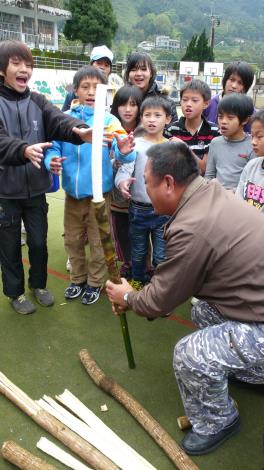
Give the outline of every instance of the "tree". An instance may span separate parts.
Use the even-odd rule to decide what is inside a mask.
[[[205,28],[199,36],[193,35],[190,42],[188,43],[186,51],[184,55],[181,60],[185,61],[210,62],[214,62],[214,55],[212,47],[208,43],[208,39],[206,35]]]
[[[181,60],[183,61],[187,61],[189,60],[191,61],[196,60],[196,51],[197,35],[193,35],[190,41],[187,46],[186,51],[184,55]]]
[[[214,60],[214,56],[212,47],[208,45],[208,39],[206,35],[205,28],[200,35],[197,40],[196,46],[197,52],[197,61],[202,62],[213,62]]]
[[[70,0],[68,7],[72,14],[72,18],[66,21],[64,29],[64,33],[67,39],[74,40],[79,39],[83,45],[83,51],[85,48],[85,44],[90,43],[94,45],[104,44],[111,48],[112,41],[118,26],[117,20],[111,4],[109,0]]]
[[[142,29],[144,32],[146,37],[153,36],[156,32],[156,15],[153,13],[148,13],[137,23],[135,27],[138,29]]]
[[[156,16],[156,32],[159,34],[171,35],[170,34],[172,30],[172,25],[170,19],[167,14],[163,13],[162,13]]]

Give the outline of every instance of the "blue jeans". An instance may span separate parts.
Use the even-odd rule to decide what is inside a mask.
[[[169,221],[167,216],[158,216],[154,211],[153,206],[149,205],[145,206],[139,206],[136,202],[131,202],[129,209],[129,232],[131,245],[132,275],[133,279],[140,281],[144,283],[146,280],[145,275],[147,255],[148,253],[150,236],[153,249],[153,258],[152,262],[154,267],[155,267],[164,260],[165,254],[165,242],[163,236],[165,222]]]

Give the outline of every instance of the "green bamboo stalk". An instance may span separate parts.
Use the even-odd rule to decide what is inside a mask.
[[[106,208],[105,199],[101,202],[94,202],[95,215],[98,225],[99,232],[102,245],[108,270],[109,276],[111,281],[117,284],[121,284],[120,272],[117,264],[114,244],[112,239],[110,226],[109,219]],[[127,320],[125,312],[119,315],[121,326],[127,357],[129,368],[133,369],[136,367],[131,344]]]

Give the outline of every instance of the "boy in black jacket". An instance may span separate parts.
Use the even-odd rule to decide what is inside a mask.
[[[53,139],[68,141],[77,144],[87,141],[91,141],[91,132],[83,122],[66,115],[46,100],[45,96],[29,91],[28,84],[33,68],[33,58],[31,52],[26,45],[17,41],[2,41],[0,45],[0,72],[1,76],[0,91],[0,259],[4,294],[10,298],[12,306],[18,313],[26,314],[35,312],[35,305],[24,296],[24,273],[21,252],[21,220],[23,220],[27,234],[30,267],[28,284],[37,302],[46,307],[53,305],[55,297],[46,289],[47,273],[47,218],[48,206],[45,195],[51,186],[51,178],[43,163],[43,151],[50,146]]]

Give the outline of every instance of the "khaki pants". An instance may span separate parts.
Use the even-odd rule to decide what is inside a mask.
[[[78,284],[85,282],[94,287],[98,287],[103,284],[106,271],[106,265],[98,228],[95,216],[93,204],[91,198],[86,198],[79,200],[73,198],[66,194],[65,202],[64,221],[64,228],[65,236],[64,241],[66,252],[68,253],[71,266],[71,282]],[[106,193],[105,199],[108,214],[110,214],[110,196]],[[87,260],[85,246],[88,239],[90,250],[89,261]]]

